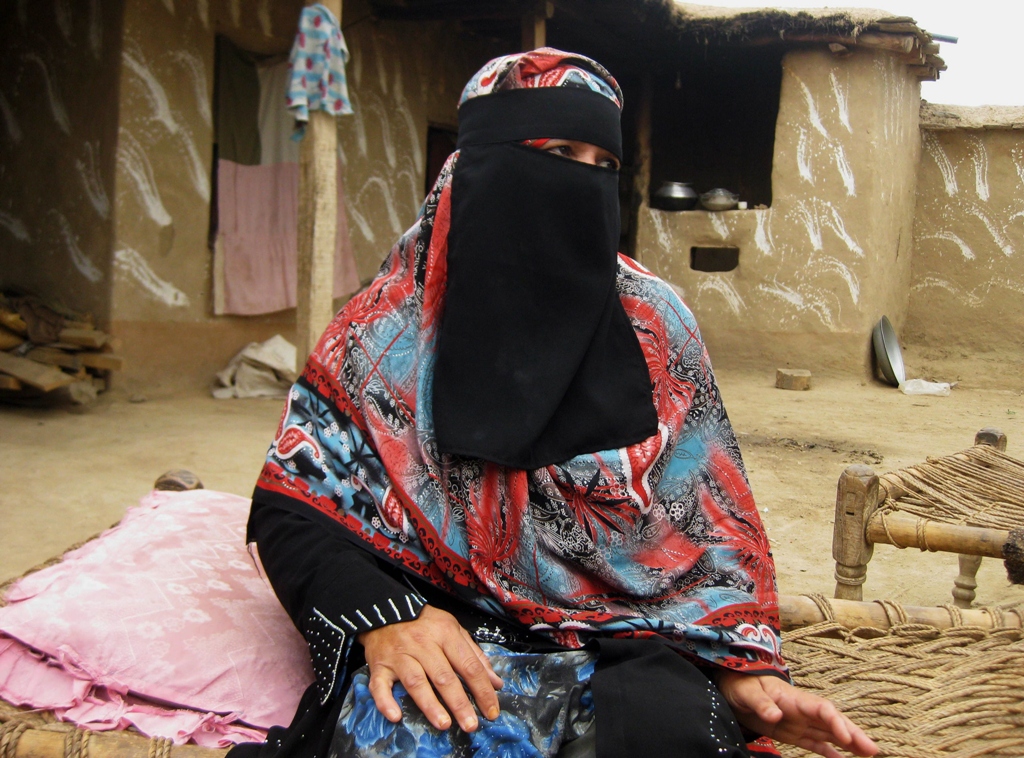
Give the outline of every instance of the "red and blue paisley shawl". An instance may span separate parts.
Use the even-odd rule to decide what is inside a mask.
[[[510,469],[488,462],[437,453],[430,405],[438,321],[445,298],[446,242],[450,219],[451,171],[459,156],[451,156],[413,227],[397,243],[369,288],[351,300],[328,326],[291,391],[257,487],[341,530],[372,552],[491,613],[514,620],[571,648],[596,636],[663,637],[697,659],[744,672],[787,674],[780,653],[776,582],[770,549],[746,478],[739,451],[693,316],[671,288],[633,261],[620,255],[617,289],[647,360],[659,422],[657,435],[627,448],[595,452],[532,471]]]

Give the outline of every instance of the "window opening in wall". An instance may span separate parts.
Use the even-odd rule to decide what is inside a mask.
[[[429,194],[447,159],[456,148],[457,130],[452,127],[429,125],[427,135],[427,162],[425,182],[425,194]]]
[[[651,194],[665,181],[689,182],[699,194],[720,187],[734,192],[751,208],[772,205],[772,162],[781,88],[783,49],[774,47],[747,48],[724,46],[702,48],[682,57],[676,70],[664,70],[653,82],[651,129]]]
[[[694,270],[706,272],[724,272],[731,271],[737,268],[739,260],[739,247],[713,247],[693,246],[690,251],[690,267]]]

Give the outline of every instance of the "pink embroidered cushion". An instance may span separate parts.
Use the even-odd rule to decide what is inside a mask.
[[[307,647],[250,558],[244,544],[248,499],[201,489],[184,493],[153,492],[129,511],[119,525],[66,556],[62,562],[18,581],[7,593],[8,604],[0,612],[0,693],[5,699],[38,708],[58,709],[58,715],[92,728],[123,728],[131,722],[146,733],[172,737],[180,744],[191,737],[201,744],[220,744],[262,738],[262,729],[289,723],[304,689],[313,680]],[[239,721],[259,729],[246,729]]]

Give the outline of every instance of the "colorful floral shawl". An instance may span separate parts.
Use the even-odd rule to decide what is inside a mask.
[[[747,482],[739,451],[693,316],[670,287],[632,260],[620,255],[616,288],[647,360],[659,422],[657,435],[631,447],[595,452],[530,472],[487,462],[438,454],[433,429],[431,399],[438,322],[445,300],[447,241],[455,154],[449,158],[415,223],[396,244],[372,284],[343,308],[322,336],[289,397],[258,484],[264,496],[337,529],[373,553],[492,614],[518,622],[568,647],[579,647],[596,636],[661,637],[695,659],[744,672],[787,674],[780,653],[776,582],[770,548]],[[511,57],[543,70],[527,78],[513,63],[483,71],[466,89],[472,94],[481,92],[480,78],[517,77],[514,86],[532,86],[545,77],[591,86],[592,71],[554,72],[553,50]]]

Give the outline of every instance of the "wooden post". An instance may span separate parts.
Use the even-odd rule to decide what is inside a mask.
[[[832,553],[836,563],[835,572],[836,584],[835,597],[848,600],[862,600],[867,566],[873,552],[873,546],[866,538],[866,526],[878,503],[878,478],[870,467],[862,464],[855,464],[848,467],[840,477],[837,490]]]
[[[317,340],[333,316],[333,287],[337,226],[337,127],[335,117],[318,108],[309,113],[309,120],[300,149],[296,333],[297,343],[297,371],[301,369]],[[322,0],[324,4],[341,24],[342,0]]]
[[[959,608],[970,608],[976,597],[977,579],[977,572],[979,571],[983,555],[961,554],[958,556],[959,574],[954,580],[954,586],[952,593],[954,605]],[[992,427],[987,427],[980,430],[975,436],[975,445],[988,445],[1004,453],[1007,445],[1006,435],[999,429]]]
[[[954,605],[959,608],[970,608],[976,596],[977,581],[976,576],[982,561],[982,556],[977,555],[959,554],[959,574],[954,581],[954,588],[952,592]]]
[[[651,123],[652,81],[650,73],[646,72],[643,77],[638,107],[636,111],[636,142],[633,166],[633,182],[631,204],[629,219],[628,241],[629,249],[624,252],[640,261],[640,252],[638,248],[640,212],[648,205],[650,186],[651,156]]]
[[[525,52],[546,46],[546,20],[553,15],[554,7],[553,3],[546,0],[538,0],[532,9],[522,16],[522,50]]]

